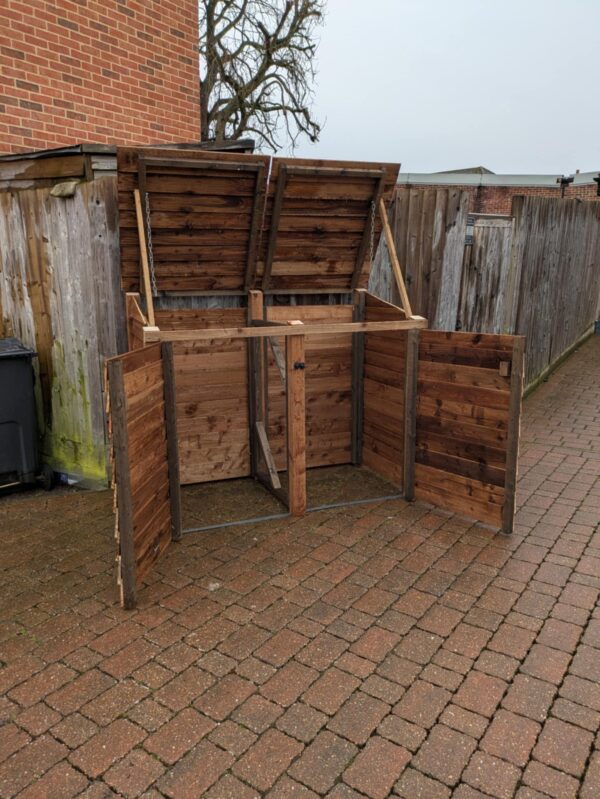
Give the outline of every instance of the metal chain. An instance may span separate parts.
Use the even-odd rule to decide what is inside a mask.
[[[151,285],[152,297],[158,297],[153,251],[150,214],[149,195],[146,191],[145,195],[147,239],[148,257],[149,261]]]
[[[371,203],[371,209],[370,232],[370,264],[373,265],[374,255],[374,247],[375,225],[375,203],[373,200]]]

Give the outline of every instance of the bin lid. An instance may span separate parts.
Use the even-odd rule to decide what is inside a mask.
[[[33,350],[24,345],[21,341],[13,337],[2,339],[0,339],[0,359],[5,358],[14,358],[33,357],[38,354]]]

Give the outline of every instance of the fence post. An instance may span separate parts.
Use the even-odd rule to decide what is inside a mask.
[[[286,396],[287,418],[287,459],[289,511],[293,516],[300,516],[305,513],[307,504],[306,489],[306,429],[305,420],[306,416],[305,399],[305,337],[301,335],[286,336]],[[291,324],[303,324],[300,322],[291,322]]]
[[[410,330],[407,335],[405,369],[404,425],[404,451],[403,474],[403,490],[404,498],[408,501],[414,501],[415,477],[416,435],[418,359],[420,334],[419,330]]]

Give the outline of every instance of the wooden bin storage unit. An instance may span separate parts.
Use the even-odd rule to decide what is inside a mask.
[[[419,498],[510,531],[512,527],[522,368],[521,338],[427,331],[425,320],[412,314],[384,209],[397,177],[398,165],[312,161],[198,151],[122,148],[118,153],[122,283],[126,296],[130,352],[108,362],[113,435],[123,604],[133,606],[140,578],[164,548],[166,528],[146,522],[152,517],[169,520],[173,539],[181,534],[178,485],[252,476],[277,495],[294,515],[306,512],[306,468],[350,463],[367,467],[393,483],[408,499]],[[383,229],[403,306],[393,306],[367,292],[372,254]],[[155,450],[138,417],[158,402],[152,429],[161,443]],[[126,489],[134,473],[146,476],[141,491]],[[211,298],[193,301],[172,299],[184,295]],[[282,490],[280,472],[287,471],[287,492]],[[145,461],[150,445],[153,465]],[[289,294],[298,304],[285,304]]]

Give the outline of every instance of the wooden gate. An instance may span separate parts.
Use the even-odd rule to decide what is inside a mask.
[[[420,331],[416,412],[415,497],[452,511],[501,528],[506,533],[512,532],[514,514],[520,417],[524,362],[524,338],[515,336],[428,331]]]
[[[509,327],[506,317],[506,309],[510,305],[509,296],[511,279],[510,270],[514,221],[511,216],[469,215],[463,265],[457,328],[466,331],[484,331],[488,333],[504,333]]]
[[[113,456],[113,481],[117,513],[115,534],[118,541],[118,578],[123,608],[135,607],[137,589],[143,577],[172,541],[181,537],[181,518],[172,349],[171,343],[150,345],[111,359],[107,361],[109,419]]]

